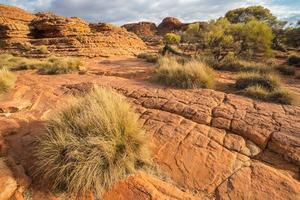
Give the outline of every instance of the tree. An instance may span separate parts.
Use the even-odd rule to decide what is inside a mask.
[[[256,20],[251,20],[243,25],[240,30],[240,34],[238,34],[236,40],[240,40],[241,45],[240,50],[238,54],[244,54],[244,56],[250,56],[250,57],[254,55],[254,53],[262,53],[266,55],[267,55],[272,52],[271,48],[272,42],[274,38],[274,36],[271,27],[267,24],[263,22]]]
[[[251,6],[249,7],[243,8],[239,8],[229,11],[225,14],[225,17],[232,23],[246,23],[250,21],[255,19],[259,21],[262,21],[269,24],[271,26],[274,24],[276,24],[277,18],[273,15],[269,9],[265,8],[262,6]]]

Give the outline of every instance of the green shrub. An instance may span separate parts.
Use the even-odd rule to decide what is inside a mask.
[[[1,68],[3,69],[0,69],[0,94],[3,93],[7,92],[14,84],[16,80],[16,78],[14,74],[10,72],[5,68]]]
[[[270,72],[274,69],[273,68],[272,66],[268,66],[265,64],[255,62],[247,61],[236,59],[231,59],[229,60],[225,58],[225,59],[220,62],[216,65],[215,64],[215,69],[220,70],[230,71],[237,72],[260,72],[265,73]]]
[[[243,73],[239,75],[237,80],[235,86],[238,89],[244,94],[247,96],[266,101],[270,101],[278,103],[287,104],[297,104],[298,102],[297,101],[298,97],[287,89],[283,88],[283,86],[278,76],[274,74],[265,74],[255,73],[251,72],[253,73]]]
[[[249,73],[241,73],[238,77],[235,86],[238,89],[245,89],[252,86],[257,86],[255,85],[261,86],[269,90],[273,90],[277,88],[281,85],[281,81],[279,77],[277,75],[273,74],[261,74],[256,72],[253,72]]]
[[[285,75],[292,76],[296,74],[296,70],[292,67],[284,65],[278,65],[280,66],[276,66],[275,69],[283,75]]]
[[[167,33],[164,37],[165,42],[168,44],[179,44],[181,40],[181,36],[174,33]]]
[[[183,88],[213,88],[215,83],[215,74],[213,70],[208,66],[204,63],[199,61],[194,60],[181,64],[173,57],[161,57],[158,62],[158,67],[155,73],[156,80],[160,83],[170,86],[173,86]]]
[[[158,59],[158,55],[154,53],[142,53],[137,56],[138,58],[146,60],[148,62],[152,63],[156,63]]]
[[[66,192],[78,197],[90,193],[97,194],[98,199],[104,191],[116,182],[140,169],[146,168],[151,163],[148,145],[149,141],[138,123],[138,117],[132,110],[131,106],[126,101],[124,97],[110,89],[99,88],[95,88],[91,93],[73,100],[53,113],[46,122],[46,127],[45,131],[37,137],[37,142],[33,154],[35,158],[32,170],[35,177],[38,178],[56,191]]]
[[[41,67],[40,65],[38,72],[41,74],[55,75],[56,74],[65,74],[70,73],[75,71],[79,71],[82,64],[80,60],[76,58],[70,58],[52,57],[47,60],[47,62],[43,63]]]
[[[292,56],[290,57],[289,57],[288,61],[289,65],[293,65],[299,67],[300,67],[300,57],[296,56]]]

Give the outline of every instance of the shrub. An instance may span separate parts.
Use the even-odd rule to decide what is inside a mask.
[[[149,141],[138,123],[138,116],[132,111],[131,107],[121,95],[110,89],[99,88],[95,88],[91,93],[73,100],[67,105],[55,111],[46,123],[45,132],[37,137],[37,141],[34,152],[35,160],[33,168],[32,168],[34,176],[47,184],[53,189],[57,191],[64,191],[77,197],[89,193],[93,193],[99,196],[109,187],[115,182],[136,171],[145,168],[151,162],[147,145]]]
[[[152,63],[156,63],[158,59],[158,55],[153,53],[142,53],[137,56],[138,58],[146,60],[148,62]]]
[[[276,66],[275,69],[283,75],[285,75],[292,76],[296,74],[296,70],[292,67],[284,65],[278,65],[280,66]]]
[[[14,74],[10,72],[5,68],[1,69],[0,70],[0,93],[3,93],[8,91],[14,84],[16,80],[16,78]]]
[[[287,89],[283,88],[282,84],[278,76],[271,74],[249,73],[244,73],[240,75],[239,76],[236,82],[235,87],[241,91],[244,94],[251,97],[262,100],[285,104],[295,104],[298,98],[291,92]]]
[[[158,62],[158,67],[155,73],[156,80],[161,83],[166,85],[179,87],[182,88],[213,88],[215,83],[215,75],[213,69],[212,69],[204,63],[199,61],[194,60],[181,64],[173,57],[161,57]]]
[[[215,69],[228,71],[239,72],[258,72],[267,73],[272,71],[273,69],[273,67],[272,66],[268,66],[262,63],[260,63],[248,61],[236,59],[232,59],[228,60],[229,59],[224,59],[216,65],[215,64]]]
[[[245,89],[249,87],[258,85],[263,87],[269,90],[273,90],[277,88],[281,85],[281,81],[280,79],[277,75],[273,74],[261,74],[256,72],[252,72],[250,73],[243,73],[238,76],[235,86],[238,89]]]
[[[40,67],[38,71],[41,74],[55,75],[56,74],[63,74],[70,73],[75,71],[79,71],[82,64],[80,60],[76,58],[68,58],[52,57],[47,60],[47,62],[43,63]]]
[[[295,77],[296,79],[300,79],[300,72],[296,72]]]
[[[49,54],[50,53],[47,46],[43,45],[41,46],[34,47],[36,48],[34,49],[38,52],[36,53],[43,54]]]
[[[165,42],[168,44],[179,44],[181,40],[181,36],[174,33],[167,33],[164,37]]]
[[[300,67],[300,57],[296,56],[292,56],[290,57],[289,57],[288,61],[289,65],[293,65],[299,67]]]

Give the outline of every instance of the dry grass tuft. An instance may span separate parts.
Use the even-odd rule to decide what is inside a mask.
[[[14,84],[16,80],[16,78],[14,74],[6,69],[7,68],[3,68],[1,69],[0,70],[0,94],[3,93],[7,92],[11,87],[13,87]]]
[[[275,74],[269,73],[271,74],[264,74],[252,72],[250,73],[243,73],[238,76],[235,86],[240,91],[247,96],[258,99],[266,101],[269,101],[277,103],[288,104],[298,104],[298,97],[290,91],[289,90],[284,88],[282,83],[279,77]]]
[[[292,56],[288,58],[288,61],[289,65],[293,65],[299,67],[300,67],[300,57],[298,56]]]
[[[40,67],[39,68],[38,72],[41,74],[55,75],[56,74],[65,74],[70,73],[75,71],[79,71],[81,66],[82,66],[82,62],[77,58],[72,58],[68,57],[64,58],[58,57],[53,57],[49,59],[48,59],[46,63],[42,64],[44,65]]]
[[[215,84],[215,74],[212,68],[211,68],[206,64],[202,62],[194,60],[187,62],[183,63],[179,63],[174,57],[163,57],[158,60],[158,67],[155,73],[155,77],[158,82],[169,86],[173,86],[183,88],[213,88]]]
[[[153,53],[142,53],[136,56],[138,57],[138,58],[146,60],[148,62],[152,63],[156,63],[158,60],[159,56],[157,54]]]
[[[44,133],[38,136],[37,145],[34,152],[36,159],[33,168],[35,177],[39,178],[53,189],[57,191],[63,191],[76,196],[80,196],[85,195],[90,192],[96,194],[100,199],[101,194],[114,183],[144,167],[151,163],[149,150],[147,145],[149,141],[138,123],[138,116],[133,112],[131,106],[125,101],[124,97],[110,89],[99,88],[95,88],[91,93],[85,96],[74,99],[67,105],[56,111],[46,123],[46,129]]]

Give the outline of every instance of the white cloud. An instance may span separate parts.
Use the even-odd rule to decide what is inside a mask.
[[[271,9],[273,13],[282,18],[287,18],[290,16],[296,16],[300,14],[300,7],[292,7],[287,4],[278,3],[283,1],[274,0],[232,0],[228,1],[220,0],[155,0],[151,1],[147,0],[108,0],[110,1],[104,0],[0,0],[3,3],[17,5],[34,12],[49,10],[65,16],[78,16],[94,22],[100,21],[117,23],[120,24],[143,20],[153,21],[159,23],[165,16],[175,16],[185,21],[201,21],[216,18],[224,15],[228,10],[239,7],[254,5],[262,5]]]

